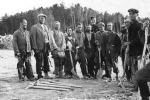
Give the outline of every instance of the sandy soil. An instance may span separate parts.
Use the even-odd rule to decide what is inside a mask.
[[[25,89],[29,84],[30,83],[29,81],[21,82],[18,81],[16,65],[17,63],[17,59],[14,57],[13,52],[12,50],[0,50],[0,100],[138,100],[137,98],[137,94],[133,94],[133,96],[128,96],[128,97],[123,93],[123,89],[117,86],[117,81],[107,82],[100,80],[91,80],[77,79],[79,80],[71,79],[56,79],[59,81],[63,83],[70,83],[82,86],[83,88],[76,89],[72,91],[57,91],[51,90]],[[119,66],[119,72],[120,70],[119,76],[123,75],[122,74],[122,69],[120,60],[119,59],[119,63],[116,65]],[[34,73],[35,73],[35,60],[33,56],[32,57],[32,65]],[[82,77],[81,71],[79,65],[77,65],[77,72],[80,77]],[[51,67],[51,72],[48,74],[50,74],[50,76],[54,69],[55,68]],[[52,66],[53,65],[53,61],[51,58],[52,62]],[[112,76],[114,77],[114,73]]]

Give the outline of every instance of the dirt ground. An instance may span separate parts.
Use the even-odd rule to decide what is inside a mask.
[[[110,82],[106,82],[102,80],[98,79],[99,80],[86,80],[82,79],[82,76],[81,71],[79,65],[75,66],[77,67],[77,72],[81,79],[52,79],[64,83],[69,83],[82,86],[84,88],[76,88],[75,90],[71,91],[59,91],[49,90],[29,89],[25,89],[29,84],[30,83],[29,81],[21,82],[18,81],[16,65],[17,63],[17,59],[15,58],[12,50],[0,50],[0,100],[138,100],[137,95],[137,93],[132,95],[133,96],[126,96],[124,93],[122,88],[118,87],[117,82],[115,81]],[[122,74],[122,69],[120,60],[119,59],[119,63],[116,65],[119,66],[119,72],[120,70],[119,76],[123,75]],[[35,60],[33,56],[32,57],[32,65],[34,73],[35,73]],[[51,67],[51,72],[48,74],[53,75],[50,73],[52,73],[54,69],[55,68]],[[51,58],[52,62],[52,66],[53,64],[53,60]],[[114,73],[112,76],[114,77]]]

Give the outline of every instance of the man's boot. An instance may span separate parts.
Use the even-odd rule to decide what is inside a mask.
[[[44,74],[44,79],[51,79],[51,78],[48,74],[48,72],[47,72],[45,73]]]

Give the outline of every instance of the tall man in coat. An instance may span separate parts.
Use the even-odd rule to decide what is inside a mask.
[[[43,70],[45,75],[44,78],[51,78],[48,76],[49,68],[48,58],[49,52],[49,34],[50,34],[48,29],[46,25],[45,26],[46,15],[44,14],[40,14],[36,17],[38,17],[38,23],[32,26],[31,31],[31,39],[32,49],[34,50],[36,62],[36,70],[38,77],[38,79],[43,78],[42,74],[42,70]]]
[[[62,78],[63,76],[63,71],[62,73],[63,67],[64,63],[65,64],[64,60],[65,62],[65,52],[64,52],[66,48],[65,36],[64,35],[60,30],[60,23],[61,22],[57,21],[55,23],[55,27],[54,25],[55,28],[52,34],[53,40],[52,45],[51,43],[52,56],[54,59],[55,69],[54,73],[56,76],[56,78]]]
[[[34,80],[34,77],[32,69],[31,60],[31,49],[30,38],[30,34],[28,30],[27,32],[27,20],[25,19],[24,18],[20,24],[20,28],[14,32],[13,37],[13,46],[15,55],[18,59],[18,61],[17,66],[19,79],[20,81],[24,81],[25,76],[30,80],[32,80],[30,81]],[[25,62],[25,67],[24,65]]]

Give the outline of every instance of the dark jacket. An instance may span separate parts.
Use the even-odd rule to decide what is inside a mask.
[[[29,31],[24,31],[20,28],[14,32],[13,37],[13,46],[15,54],[20,53],[23,51],[26,52],[31,52],[30,37]]]
[[[118,35],[115,33],[111,31],[109,31],[107,35],[108,39],[107,37],[108,40],[107,45],[107,51],[109,51],[111,55],[111,56],[115,57],[118,57],[119,53],[120,55],[121,45],[121,41]]]
[[[132,56],[138,56],[142,54],[143,49],[143,45],[140,39],[139,33],[142,29],[141,24],[137,21],[136,20],[131,22],[129,27],[128,30],[128,38],[130,43],[129,48],[129,55]]]
[[[87,58],[93,57],[94,58],[96,50],[96,46],[95,41],[94,33],[91,33],[91,40],[89,41],[86,34],[85,35],[84,45],[85,47],[85,51]]]

